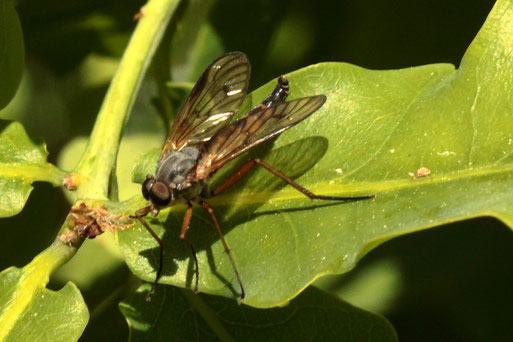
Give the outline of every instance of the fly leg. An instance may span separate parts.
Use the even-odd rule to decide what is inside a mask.
[[[141,223],[157,242],[158,242],[160,255],[159,256],[159,264],[156,276],[151,288],[148,292],[146,296],[146,301],[151,301],[151,295],[155,290],[157,283],[161,276],[163,263],[163,256],[164,246],[163,242],[155,232],[148,225],[143,218],[145,216],[152,210],[152,206],[148,206],[141,209],[136,212],[134,217],[141,222]]]
[[[245,295],[244,287],[243,285],[238,271],[234,261],[231,255],[230,250],[225,240],[222,232],[212,208],[207,202],[201,201],[201,204],[210,215],[213,221],[222,243],[224,247],[225,251],[228,256],[237,279],[239,283],[241,289],[240,302],[244,301]]]
[[[252,159],[245,163],[221,184],[217,189],[212,192],[212,196],[216,196],[234,184],[238,181],[251,170],[252,170],[255,165],[260,165],[311,199],[350,201],[355,201],[374,198],[375,194],[363,196],[347,197],[329,196],[317,195],[308,190],[297,183],[293,180],[260,159]],[[222,233],[213,211],[209,204],[205,202],[200,202],[203,206],[210,214],[214,222],[226,252],[227,253],[241,288],[241,302],[244,298],[244,288],[238,272]]]
[[[252,159],[243,164],[242,166],[223,182],[212,194],[213,196],[217,195],[231,186],[239,180],[251,170],[255,165],[259,165],[263,167],[311,199],[329,200],[350,201],[355,201],[374,198],[374,194],[370,195],[350,197],[329,196],[317,195],[313,193],[297,183],[293,180],[265,162],[259,159]]]
[[[182,227],[180,235],[180,239],[186,242],[189,246],[191,250],[194,259],[195,265],[195,281],[194,292],[197,293],[199,292],[198,288],[199,278],[199,269],[198,262],[195,250],[193,245],[191,241],[186,237],[186,233],[188,229],[191,218],[192,212],[192,204],[188,202],[188,206],[185,213],[182,225]]]

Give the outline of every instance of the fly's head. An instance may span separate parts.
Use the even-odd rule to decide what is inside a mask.
[[[175,199],[175,195],[173,190],[167,185],[163,182],[156,180],[152,175],[148,174],[142,186],[142,192],[145,199],[151,202],[157,213],[159,208],[163,208],[169,206],[171,202]]]

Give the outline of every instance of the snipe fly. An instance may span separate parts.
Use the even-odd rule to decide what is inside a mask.
[[[193,203],[199,203],[210,215],[232,266],[241,290],[240,301],[244,299],[245,291],[238,271],[213,210],[206,200],[221,193],[239,180],[256,165],[261,166],[311,199],[351,201],[373,198],[374,195],[354,197],[342,197],[315,195],[267,163],[259,159],[253,159],[246,162],[216,189],[211,191],[208,186],[209,181],[216,172],[230,161],[256,146],[274,137],[305,119],[319,109],[326,101],[326,95],[317,95],[284,102],[289,93],[289,84],[286,78],[282,76],[278,79],[278,83],[270,95],[261,103],[233,123],[228,122],[237,111],[245,98],[250,76],[250,64],[246,56],[240,52],[231,52],[220,57],[207,67],[195,85],[172,126],[157,164],[155,175],[147,175],[142,187],[143,196],[148,200],[149,205],[137,211],[135,216],[160,245],[160,260],[155,281],[146,298],[150,301],[150,295],[161,275],[163,259],[163,242],[144,220],[144,216],[151,212],[155,217],[160,210],[181,202],[187,205],[181,229],[180,238],[189,244],[195,264],[195,283],[194,292],[198,291],[199,270],[195,251],[193,246],[186,236],[192,212]]]

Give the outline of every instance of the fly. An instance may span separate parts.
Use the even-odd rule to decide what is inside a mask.
[[[163,260],[163,242],[142,218],[151,212],[156,217],[160,210],[182,202],[187,205],[179,237],[189,245],[195,264],[195,284],[194,291],[198,293],[199,269],[195,251],[193,246],[186,236],[192,213],[192,203],[199,203],[209,214],[215,226],[240,286],[240,301],[244,301],[245,295],[243,283],[213,210],[206,200],[221,193],[239,180],[258,164],[311,199],[349,201],[374,198],[374,195],[354,197],[342,197],[315,195],[267,163],[259,159],[253,159],[246,162],[214,191],[210,191],[208,183],[214,174],[231,160],[297,124],[318,110],[326,101],[326,95],[316,95],[285,102],[289,92],[289,83],[284,76],[280,77],[276,86],[270,95],[261,103],[233,123],[229,121],[240,107],[246,95],[250,76],[250,64],[246,56],[240,52],[231,52],[220,57],[207,67],[195,85],[172,126],[157,164],[155,175],[147,175],[142,187],[142,192],[149,205],[137,211],[135,216],[160,245],[160,259],[155,281],[145,299],[149,300],[161,275]]]

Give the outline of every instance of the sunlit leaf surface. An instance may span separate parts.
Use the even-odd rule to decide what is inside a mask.
[[[60,341],[65,342],[78,340],[86,326],[89,316],[87,308],[79,291],[76,286],[70,283],[58,291],[52,291],[45,288],[33,289],[33,284],[27,281],[27,274],[22,269],[10,268],[0,273],[0,328],[0,340],[5,342],[32,341],[42,342],[51,341]]]
[[[513,222],[513,70],[513,7],[511,1],[499,1],[467,52],[457,70],[450,64],[437,64],[400,70],[374,71],[343,63],[321,63],[287,75],[291,84],[291,98],[326,93],[328,101],[317,113],[288,131],[275,141],[262,147],[256,154],[315,193],[342,196],[376,194],[376,199],[350,203],[311,201],[264,170],[257,170],[230,191],[210,201],[214,207],[247,291],[246,304],[258,307],[270,307],[287,303],[318,276],[348,272],[362,256],[378,245],[396,236],[454,221],[484,215],[495,216],[511,226]],[[188,235],[196,248],[199,260],[199,289],[204,292],[237,298],[239,289],[229,261],[209,219],[200,208],[196,208]],[[165,261],[162,282],[189,287],[194,283],[189,247],[178,239],[184,208],[179,206],[164,211],[156,218],[148,218],[148,223],[165,241]],[[129,266],[141,278],[153,282],[158,261],[158,245],[141,225],[136,226],[117,235]],[[248,96],[244,109],[259,103],[276,84],[274,80]],[[137,177],[155,171],[155,163],[146,163],[151,156],[144,157],[145,165]]]
[[[0,120],[0,217],[13,216],[21,211],[32,189],[32,183],[36,181],[48,181],[55,185],[61,184],[65,174],[52,165],[46,162],[47,152],[44,143],[39,143],[35,142],[28,137],[24,129],[19,123]]]

